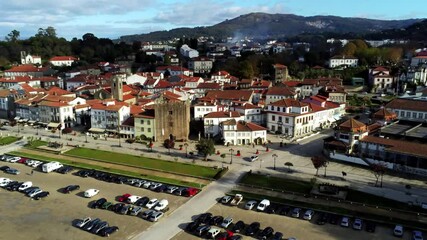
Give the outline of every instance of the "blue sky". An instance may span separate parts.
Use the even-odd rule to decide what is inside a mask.
[[[185,0],[181,1],[169,0],[84,0],[0,0],[0,38],[2,39],[14,29],[19,30],[23,39],[34,35],[38,29],[53,26],[57,31],[58,36],[70,39],[74,37],[80,38],[84,34],[89,32],[98,37],[116,38],[122,35],[144,33],[159,30],[167,30],[178,27],[188,27],[212,25],[227,19],[231,19],[243,14],[252,12],[285,13],[307,16],[320,15],[333,15],[347,17],[361,17],[379,19],[393,19],[426,18],[427,14],[421,10],[427,7],[427,0],[360,0],[356,1],[340,0],[283,0],[279,1],[247,0]]]

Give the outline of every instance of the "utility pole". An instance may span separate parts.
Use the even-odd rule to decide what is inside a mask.
[[[233,157],[234,149],[230,148],[229,150],[230,154],[230,164],[234,163],[233,162]]]
[[[279,156],[277,154],[273,154],[272,156],[274,161],[274,164],[273,169],[276,170],[276,158]]]
[[[186,155],[184,156],[188,157],[188,151],[187,153],[188,143],[184,143],[185,151],[186,151]]]

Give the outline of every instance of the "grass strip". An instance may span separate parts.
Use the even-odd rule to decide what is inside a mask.
[[[167,184],[182,186],[200,188],[201,188],[205,185],[196,183],[183,181],[162,177],[150,175],[140,174],[135,172],[117,169],[106,168],[95,165],[75,162],[67,160],[49,157],[33,154],[26,153],[17,151],[7,153],[13,155],[24,157],[36,160],[45,161],[55,161],[60,162],[64,164],[78,168],[87,169],[91,169],[98,170],[104,172],[121,175],[129,177],[142,178],[153,181],[160,182]]]
[[[0,145],[7,145],[17,141],[21,138],[17,137],[11,136],[8,136],[0,138]]]

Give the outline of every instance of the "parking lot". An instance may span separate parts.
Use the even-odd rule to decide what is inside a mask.
[[[267,227],[271,227],[276,231],[281,231],[284,235],[284,239],[294,237],[299,240],[314,239],[319,240],[344,239],[349,240],[370,239],[374,240],[387,239],[393,239],[392,228],[378,225],[374,233],[369,233],[364,230],[355,230],[350,227],[346,228],[339,225],[339,222],[335,225],[328,223],[324,225],[317,225],[316,222],[318,215],[317,213],[311,221],[303,220],[301,215],[300,218],[292,218],[290,215],[284,216],[276,214],[270,214],[253,210],[247,210],[243,209],[244,203],[239,205],[239,207],[232,207],[218,203],[208,211],[214,215],[212,216],[220,215],[225,218],[229,216],[233,218],[235,223],[240,220],[244,221],[247,225],[253,222],[259,222],[261,230]],[[183,231],[171,239],[177,240],[186,239],[202,239],[184,231]],[[411,235],[409,231],[406,231],[403,239],[411,239]],[[255,239],[241,234],[244,237],[241,239]],[[224,232],[226,231],[219,227]]]
[[[93,178],[83,178],[70,174],[60,174],[55,172],[45,173],[37,170],[31,175],[32,168],[18,163],[0,162],[1,166],[6,165],[18,169],[21,173],[17,175],[12,175],[0,172],[0,178],[4,177],[19,181],[32,181],[34,186],[39,186],[42,190],[51,192],[49,197],[36,201],[19,192],[10,192],[0,187],[0,203],[1,209],[0,222],[2,239],[33,239],[37,240],[66,239],[74,239],[78,240],[102,238],[72,226],[73,221],[86,217],[99,218],[108,223],[119,227],[119,231],[109,238],[114,239],[127,239],[149,227],[153,224],[138,216],[122,215],[106,210],[89,208],[91,202],[100,198],[105,198],[109,201],[115,203],[117,198],[125,193],[152,198],[169,200],[169,209],[166,216],[187,200],[188,198],[165,193],[159,193],[145,189],[122,184],[104,182]],[[80,185],[81,189],[69,194],[64,194],[58,190],[72,184]],[[92,187],[100,190],[99,194],[89,199],[83,197],[83,192]]]

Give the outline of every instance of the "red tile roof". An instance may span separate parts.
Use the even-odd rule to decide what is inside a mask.
[[[199,83],[197,87],[199,89],[221,89],[221,88],[220,84],[216,83],[212,83],[202,82],[204,83]]]
[[[301,102],[292,98],[285,98],[287,99],[282,99],[272,103],[270,103],[270,106],[289,107],[303,107],[308,106],[308,104],[304,102]]]
[[[400,140],[388,139],[379,137],[371,136],[366,136],[359,141],[361,142],[374,143],[386,146],[385,149],[387,151],[397,153],[401,153],[409,155],[417,156],[423,158],[427,157],[427,145],[425,144],[418,143]]]
[[[218,90],[211,90],[207,92],[206,97],[208,98],[221,100],[234,100],[249,101],[253,93],[252,91],[242,90],[222,90],[224,91]]]
[[[353,118],[350,118],[350,119],[344,122],[339,125],[339,129],[345,131],[352,132],[356,132],[360,131],[365,132],[367,131],[367,126],[363,123],[358,121]]]
[[[5,72],[42,72],[47,69],[45,68],[38,68],[33,65],[27,64],[23,65],[20,65],[12,67],[11,69],[5,70]]]
[[[235,111],[228,112],[224,111],[220,112],[211,112],[205,115],[204,118],[236,118],[241,117],[241,114],[239,112]]]
[[[74,57],[70,56],[54,56],[56,57],[52,57],[49,61],[68,61],[72,60],[73,61],[77,61],[78,59]]]
[[[287,68],[287,66],[280,64],[273,64],[274,69],[275,68],[279,68],[283,69]]]
[[[63,107],[68,106],[70,105],[66,102],[60,101],[56,102],[48,101],[43,101],[38,104],[40,106],[58,107]]]
[[[427,112],[427,101],[416,100],[410,99],[397,98],[395,99],[394,99],[387,104],[386,104],[385,108],[394,109],[400,109],[414,111],[418,111]]]
[[[59,95],[57,96],[66,95],[73,94],[73,93],[60,88],[55,86],[53,86],[47,90],[47,93],[50,95]]]
[[[271,95],[288,96],[294,96],[295,94],[295,92],[288,87],[284,86],[286,87],[275,87],[269,88],[266,94],[267,95]]]

